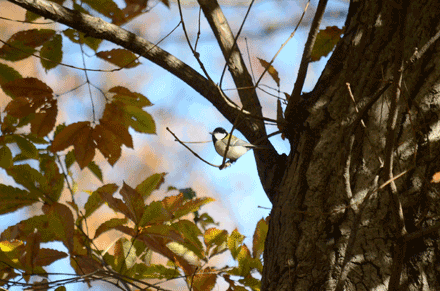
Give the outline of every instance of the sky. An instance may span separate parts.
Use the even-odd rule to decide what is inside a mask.
[[[98,154],[95,160],[103,170],[105,182],[121,185],[123,181],[134,187],[151,174],[167,172],[164,185],[151,199],[163,199],[167,185],[182,188],[192,187],[199,197],[214,197],[216,201],[202,208],[221,223],[219,227],[231,231],[236,228],[247,237],[245,242],[250,248],[256,223],[269,215],[271,206],[261,186],[252,152],[248,152],[231,167],[221,171],[202,162],[174,140],[165,128],[169,127],[182,141],[205,142],[189,146],[210,163],[220,164],[222,159],[214,150],[209,133],[217,127],[223,127],[229,131],[233,127],[212,105],[190,87],[163,69],[145,59],[141,59],[141,66],[116,73],[88,72],[88,78],[93,85],[105,91],[114,86],[125,86],[148,97],[154,105],[145,109],[154,117],[157,128],[157,135],[142,135],[130,130],[134,137],[134,149],[124,148],[122,158],[113,168]],[[293,30],[305,6],[306,0],[294,1],[256,1],[244,26],[238,45],[248,66],[250,62],[256,80],[263,70],[257,59],[258,57],[269,62]],[[32,59],[14,63],[4,62],[14,67],[25,76],[38,76],[58,93],[61,109],[57,121],[69,123],[92,119],[90,100],[94,100],[97,117],[102,112],[104,99],[99,91],[86,85],[72,92],[64,94],[87,80],[84,72],[63,67],[59,67],[46,73],[37,60]],[[273,65],[278,72],[281,80],[279,91],[274,81],[266,74],[262,82],[264,89],[281,98],[292,91],[311,19],[318,1],[312,1],[302,26],[280,53]],[[177,5],[173,1],[170,9],[158,2],[150,12],[123,27],[151,41],[157,42],[177,26],[180,20]],[[219,83],[224,64],[221,53],[202,13],[200,39],[198,45],[198,52],[212,79]],[[186,42],[180,26],[163,42],[159,46],[202,73]],[[340,28],[344,25],[348,5],[346,1],[335,0],[329,2],[321,28],[334,25]],[[250,1],[223,1],[224,13],[234,33],[238,31]],[[73,171],[78,184],[78,201],[83,204],[88,196],[85,190],[93,190],[103,185],[87,170],[81,172],[75,165]],[[193,44],[197,35],[198,11],[193,1],[184,1],[184,21]],[[19,210],[12,214],[0,216],[0,232],[28,216],[40,212],[41,205],[36,208]],[[63,62],[82,67],[82,55],[77,45],[63,38],[64,53]],[[16,31],[33,28],[37,26],[20,24],[0,19],[0,37],[4,42]],[[310,65],[304,91],[311,91],[329,57]],[[276,118],[276,97],[258,91],[265,117]],[[20,20],[24,19],[24,10],[4,1],[0,1],[0,16]],[[113,69],[114,66],[97,59],[92,50],[85,48],[87,68]],[[288,153],[290,145],[278,136],[270,138],[279,154]],[[231,99],[238,102],[236,91],[227,89],[234,88],[230,77],[227,73],[222,87]],[[97,243],[103,246],[108,245],[121,235],[116,233],[103,236]],[[50,270],[74,271],[67,267],[69,261],[65,260]],[[14,185],[13,181],[0,169],[0,183]],[[0,107],[2,111],[10,99],[0,91]],[[98,50],[110,50],[118,46],[105,41]],[[278,130],[273,126],[267,126],[268,134]],[[102,211],[102,217],[110,217],[113,213]],[[225,285],[220,284],[213,290],[225,290]],[[53,27],[60,31],[67,27],[59,25]],[[102,285],[96,285],[93,290],[102,290]],[[99,225],[100,219],[92,222],[95,227]],[[50,247],[64,248],[60,243]],[[233,134],[244,139],[237,130]],[[227,260],[222,264],[232,264]]]

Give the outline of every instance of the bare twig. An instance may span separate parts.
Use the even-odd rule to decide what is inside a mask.
[[[237,35],[234,38],[234,42],[229,54],[229,55],[226,59],[225,65],[223,69],[219,84],[220,88],[222,86],[222,82],[225,74],[226,68],[230,65],[229,62],[230,57],[234,49],[237,44],[238,37],[239,37],[244,26],[246,20],[250,12],[252,6],[255,1],[256,0],[252,0],[250,4],[249,5],[248,9],[242,22],[238,32],[237,31]]]
[[[190,48],[194,56],[199,64],[205,75],[211,82],[212,80],[209,75],[200,59],[200,54],[195,51],[192,46],[186,29],[182,11],[181,6],[180,0],[177,0],[182,26],[188,45]]]
[[[281,46],[277,52],[269,63],[269,65],[268,65],[260,76],[258,80],[255,85],[257,88],[260,82],[263,77],[275,60],[276,58],[285,46],[295,34],[304,17],[310,3],[310,0],[306,3],[306,5],[302,14],[294,30],[287,39]]]
[[[292,119],[291,113],[300,101],[302,91],[307,73],[307,70],[311,55],[312,50],[319,30],[319,28],[328,0],[320,0],[313,20],[303,54],[298,73],[298,76],[293,89],[290,100],[287,106],[285,113],[286,119],[288,120]]]
[[[201,160],[207,164],[212,166],[215,167],[220,168],[220,166],[215,165],[208,162],[202,158],[196,153],[181,141],[168,127],[166,127],[167,131],[169,131],[173,136],[176,140],[177,141],[190,151],[191,153]]]

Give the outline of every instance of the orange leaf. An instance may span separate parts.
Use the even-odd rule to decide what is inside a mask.
[[[431,183],[439,183],[440,181],[440,172],[436,172],[438,173],[435,173],[432,177]]]

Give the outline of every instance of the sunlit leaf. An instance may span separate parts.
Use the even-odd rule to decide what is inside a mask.
[[[153,174],[136,186],[136,191],[137,191],[142,194],[144,199],[148,198],[154,190],[158,189],[163,183],[164,181],[164,177],[167,173],[161,173],[157,174]]]
[[[262,59],[258,58],[259,61],[262,66],[266,69],[269,74],[274,80],[279,88],[280,85],[280,79],[278,73],[278,71],[268,62]]]
[[[114,93],[116,93],[113,98],[116,101],[122,102],[126,105],[132,105],[140,108],[153,105],[148,99],[148,98],[143,95],[139,93],[132,92],[128,89],[124,87],[120,86],[110,88],[109,92]]]
[[[126,120],[127,124],[131,126],[135,131],[143,133],[148,133],[152,134],[156,133],[156,128],[155,123],[151,115],[140,108],[135,106],[126,106],[124,109],[127,114],[127,116]]]
[[[262,254],[264,250],[264,245],[268,230],[268,225],[266,221],[267,220],[261,219],[260,220],[257,224],[253,237],[253,243],[252,250],[254,259],[255,258],[259,258]]]

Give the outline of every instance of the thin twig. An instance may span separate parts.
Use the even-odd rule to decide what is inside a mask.
[[[215,165],[208,162],[202,158],[196,153],[192,150],[179,139],[168,127],[166,127],[167,131],[168,131],[173,135],[176,140],[177,141],[190,151],[194,155],[201,160],[207,164],[212,166],[215,167],[220,168],[220,166]]]
[[[229,60],[232,54],[237,42],[237,40],[241,33],[242,29],[249,14],[252,6],[255,0],[252,0],[249,6],[241,25],[237,34],[234,38],[234,42],[232,47],[227,58],[226,57],[226,62],[224,67],[222,73],[219,84],[220,88],[222,86],[222,82],[225,74],[226,68],[227,68],[229,64]]]
[[[291,113],[300,101],[302,91],[307,73],[308,66],[311,56],[312,51],[319,29],[320,24],[322,20],[328,0],[320,0],[313,20],[305,47],[303,53],[298,73],[298,76],[293,89],[290,100],[288,104],[286,109],[285,114],[287,121],[292,119]]]
[[[255,87],[259,87],[258,86],[260,82],[263,77],[275,60],[276,58],[282,50],[287,44],[294,35],[296,32],[304,17],[310,3],[310,0],[306,3],[306,5],[302,14],[294,30],[287,39],[281,46],[268,65],[260,76],[257,82],[256,81]]]
[[[209,75],[200,59],[200,54],[195,51],[192,46],[187,32],[185,24],[181,7],[181,3],[180,0],[177,0],[178,4],[179,12],[181,20],[182,26],[188,45],[190,48],[193,54],[200,66],[206,77],[211,81],[213,81],[212,80]]]

